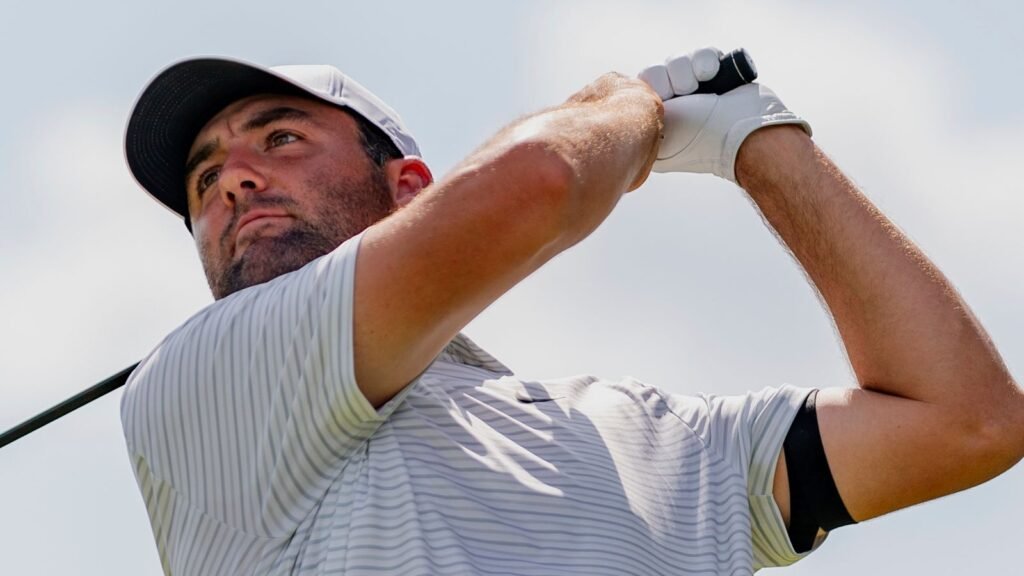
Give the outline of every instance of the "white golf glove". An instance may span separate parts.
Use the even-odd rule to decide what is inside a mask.
[[[646,68],[637,76],[655,90],[664,102],[665,113],[663,138],[653,168],[654,172],[683,172],[712,173],[735,183],[735,159],[741,144],[754,131],[765,126],[781,124],[799,124],[810,136],[812,132],[809,124],[788,110],[771,90],[756,83],[744,85],[722,95],[708,94],[693,94],[700,81],[710,80],[718,73],[721,51],[713,48],[703,48],[687,55],[669,58],[665,63]]]

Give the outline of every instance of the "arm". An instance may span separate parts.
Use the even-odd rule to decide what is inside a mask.
[[[770,225],[796,257],[820,293],[834,319],[857,378],[859,389],[825,389],[818,396],[818,420],[827,458],[841,496],[853,519],[860,521],[974,486],[1007,470],[1024,456],[1024,398],[985,332],[945,277],[814,145],[804,132],[786,126],[755,131],[740,148],[736,164],[737,177]],[[788,519],[788,485],[783,458],[776,473],[775,496]]]
[[[584,238],[604,220],[624,192],[640,186],[652,166],[661,127],[662,101],[643,83],[616,75],[605,75],[560,106],[526,118],[505,129],[455,168],[446,178],[421,192],[409,205],[369,229],[362,240],[356,274],[355,309],[355,361],[358,386],[374,406],[380,406],[423,371],[451,338],[483,309],[554,256]]]
[[[640,185],[649,171],[660,126],[660,102],[642,83],[608,75],[560,106],[519,122],[495,137],[437,185],[422,192],[419,199],[284,281],[264,283],[211,305],[173,333],[135,370],[123,396],[122,413],[127,441],[162,555],[192,544],[195,531],[176,529],[195,520],[198,531],[217,535],[206,540],[210,550],[229,550],[219,542],[240,532],[262,539],[289,537],[348,460],[388,415],[378,409],[427,366],[463,325],[498,296],[556,254],[586,236],[605,218],[624,191]],[[218,561],[204,552],[183,561]],[[190,564],[173,565],[188,573]]]

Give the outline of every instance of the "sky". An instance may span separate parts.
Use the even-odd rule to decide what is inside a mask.
[[[265,64],[333,63],[399,110],[436,175],[442,175],[491,134],[523,114],[557,104],[607,70],[632,74],[670,55],[706,45],[748,48],[765,83],[814,127],[816,141],[952,280],[987,329],[1014,375],[1024,375],[1024,286],[1024,186],[1015,172],[1022,150],[1024,67],[1015,38],[1024,4],[983,0],[967,3],[813,2],[798,0],[691,2],[654,1],[334,2],[71,2],[66,0],[6,6],[0,29],[3,62],[0,217],[0,430],[4,430],[137,361],[169,332],[211,301],[191,238],[181,223],[136,186],[122,158],[123,127],[136,95],[158,70],[187,55],[227,55]],[[465,333],[525,377],[542,378],[587,373],[610,377],[633,376],[670,391],[733,394],[786,383],[810,387],[855,385],[834,327],[798,267],[763,224],[741,190],[709,175],[657,175],[624,199],[597,232],[513,289],[469,325]],[[161,565],[125,450],[116,392],[0,450],[0,574],[159,575]],[[820,551],[778,574],[852,576],[1004,574],[1016,571],[1019,518],[1024,512],[1024,465],[981,487],[833,533]]]

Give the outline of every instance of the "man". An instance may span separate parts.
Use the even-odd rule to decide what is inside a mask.
[[[807,125],[766,88],[749,84],[720,96],[691,94],[717,72],[718,51],[703,49],[644,71],[642,81],[606,74],[558,106],[524,118],[501,131],[437,183],[398,116],[368,91],[329,66],[268,69],[228,60],[189,60],[170,67],[151,81],[136,105],[125,136],[129,165],[144,188],[183,218],[193,234],[216,302],[171,334],[141,363],[128,384],[121,409],[128,446],[167,574],[436,574],[748,574],[761,567],[793,563],[816,546],[829,530],[976,485],[1008,469],[1024,455],[1024,398],[977,321],[938,270],[813,146]],[[538,382],[523,381],[458,331],[506,290],[598,227],[624,192],[639,188],[652,170],[710,172],[740,184],[807,272],[833,315],[859,382],[858,390],[778,388],[735,397],[669,395],[637,381],[610,382],[590,376]]]

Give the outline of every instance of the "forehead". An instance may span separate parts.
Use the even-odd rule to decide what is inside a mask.
[[[326,128],[336,128],[346,133],[355,129],[355,122],[345,111],[338,107],[311,97],[273,94],[258,94],[235,101],[221,110],[204,125],[193,140],[190,152],[194,151],[198,146],[211,138],[213,132],[220,130],[230,130],[236,133],[247,120],[264,111],[282,107],[292,108],[309,114],[308,121]]]

